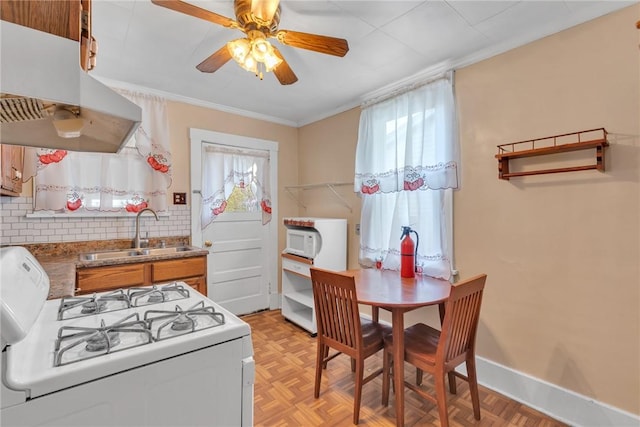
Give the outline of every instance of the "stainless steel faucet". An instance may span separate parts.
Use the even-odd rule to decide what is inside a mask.
[[[157,221],[159,220],[158,216],[154,210],[150,208],[145,208],[140,211],[136,214],[135,229],[135,235],[133,243],[133,247],[136,249],[140,249],[144,246],[144,247],[148,247],[149,241],[148,239],[140,239],[140,215],[146,211],[150,211],[155,217]]]

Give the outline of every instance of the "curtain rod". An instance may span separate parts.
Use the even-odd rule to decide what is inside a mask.
[[[453,81],[453,70],[449,70],[443,74],[425,80],[419,81],[394,89],[387,93],[370,99],[365,101],[361,104],[361,109],[365,109],[398,96],[443,79]]]

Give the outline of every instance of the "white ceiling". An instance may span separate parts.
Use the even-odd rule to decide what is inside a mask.
[[[250,72],[242,70],[232,59],[214,74],[201,73],[194,67],[227,42],[244,35],[238,30],[232,30],[152,4],[149,0],[94,0],[92,8],[93,35],[98,41],[97,67],[90,74],[108,84],[145,90],[169,97],[294,126],[304,125],[346,110],[391,90],[448,69],[467,65],[635,3],[638,1],[446,1],[282,0],[280,28],[344,38],[349,42],[349,52],[342,58],[282,45],[272,39],[300,80],[292,85],[282,86],[272,73],[266,73],[262,82]],[[233,0],[191,1],[195,5],[234,19]]]

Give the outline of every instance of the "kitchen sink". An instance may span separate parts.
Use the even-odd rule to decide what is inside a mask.
[[[93,252],[80,254],[79,259],[85,261],[93,261],[110,259],[123,258],[157,255],[164,255],[194,250],[193,248],[186,246],[179,246],[177,247],[151,248],[131,249],[113,251]]]

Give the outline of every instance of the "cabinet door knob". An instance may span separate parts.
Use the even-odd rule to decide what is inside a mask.
[[[212,242],[208,240],[207,239],[204,243],[204,244],[206,247],[210,247],[212,246]]]

